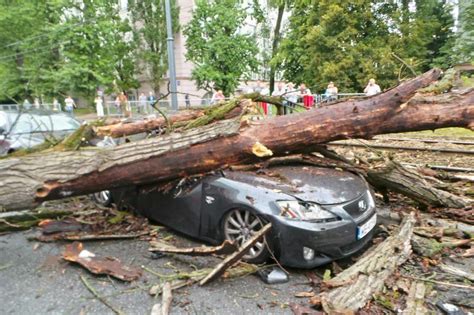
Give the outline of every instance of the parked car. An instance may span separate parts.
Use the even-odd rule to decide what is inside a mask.
[[[14,151],[21,149],[31,148],[44,142],[48,138],[60,139],[73,132],[80,127],[81,123],[72,117],[64,113],[55,113],[47,111],[28,111],[24,112],[14,111],[0,111],[0,156],[5,155]]]
[[[194,177],[183,180],[177,184],[136,186],[120,189],[111,190],[109,194],[100,193],[96,195],[109,202],[113,199],[118,206],[129,208],[186,235],[215,244],[227,239],[243,244],[268,222],[272,222],[272,230],[268,236],[255,244],[244,258],[247,262],[262,263],[270,257],[270,249],[282,265],[301,268],[312,268],[353,254],[362,248],[371,238],[376,221],[375,206],[373,196],[366,181],[359,176],[345,171],[301,165],[291,165],[274,167],[258,172],[224,171],[202,177]]]

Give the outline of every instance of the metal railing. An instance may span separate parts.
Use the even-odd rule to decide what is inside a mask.
[[[286,113],[325,106],[336,100],[347,97],[360,97],[366,95],[363,93],[340,93],[336,95],[316,94],[308,95],[309,99],[305,99],[300,96],[296,99],[296,102],[290,101],[288,97],[284,97],[283,105]],[[44,110],[52,112],[59,112],[63,111],[60,105],[54,105],[50,103],[43,103],[39,105],[31,104],[0,104],[0,111],[19,111],[21,108],[35,110]],[[130,112],[130,116],[138,116],[143,115],[156,114],[156,110],[152,108],[152,102],[148,101],[134,101],[127,101],[126,112]],[[209,98],[190,97],[189,99],[180,99],[179,106],[179,110],[196,108],[216,104]],[[104,116],[123,117],[127,114],[122,111],[120,105],[117,101],[105,101],[103,104]],[[171,110],[171,100],[164,99],[156,102],[156,106],[161,110],[166,112]],[[265,112],[269,115],[275,115],[277,112],[270,109]],[[227,98],[221,101],[226,101],[231,98]]]

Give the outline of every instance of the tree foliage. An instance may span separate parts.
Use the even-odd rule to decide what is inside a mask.
[[[454,57],[455,61],[460,63],[467,62],[474,62],[474,2],[470,0],[459,0],[459,19],[458,30],[456,35],[454,51]]]
[[[226,96],[235,90],[240,79],[246,79],[257,66],[257,60],[255,56],[258,51],[253,37],[244,33],[242,29],[243,24],[248,15],[247,11],[242,6],[241,1],[235,0],[208,1],[198,0],[192,19],[184,29],[184,33],[187,38],[186,44],[187,50],[186,58],[192,62],[195,66],[192,72],[192,77],[198,87],[209,91],[213,88],[222,90]]]
[[[433,66],[448,67],[451,62],[449,53],[452,45],[452,31],[453,21],[450,9],[445,0],[425,0],[421,1],[403,0],[374,0],[370,1],[358,0],[343,0],[339,1],[322,0],[302,4],[297,2],[292,11],[289,30],[273,62],[282,63],[285,78],[291,81],[307,83],[319,92],[323,92],[329,81],[335,81],[342,91],[361,92],[370,77],[374,77],[382,87],[386,88],[396,84],[399,79],[412,74],[412,70],[418,72],[424,71]],[[405,64],[401,63],[395,56],[404,60]]]
[[[2,32],[0,44],[6,47],[0,55],[0,80],[7,83],[0,86],[0,96],[16,99],[35,97],[45,98],[62,95],[73,92],[91,100],[100,85],[110,91],[115,89],[126,90],[137,86],[138,82],[135,78],[135,56],[136,40],[129,22],[126,18],[121,17],[117,1],[109,0],[84,0],[80,2],[72,0],[31,0],[33,1],[5,2],[0,3],[0,20]]]
[[[166,20],[164,6],[164,0],[135,0],[130,2],[130,10],[135,27],[140,39],[141,45],[138,51],[138,56],[142,64],[140,71],[144,73],[146,77],[150,78],[154,90],[158,95],[160,84],[168,69],[167,50],[167,37]],[[172,0],[171,3],[173,30],[175,34],[179,29],[179,9],[176,4],[176,1]]]

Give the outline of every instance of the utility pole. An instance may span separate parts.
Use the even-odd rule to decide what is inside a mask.
[[[169,78],[170,82],[171,104],[171,109],[176,112],[178,109],[177,93],[176,74],[174,52],[174,40],[172,27],[171,8],[170,4],[170,0],[165,0],[165,7],[167,30],[167,50],[168,56]]]

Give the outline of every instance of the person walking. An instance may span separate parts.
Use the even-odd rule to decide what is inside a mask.
[[[76,106],[75,102],[71,96],[69,94],[65,100],[65,111],[69,113],[70,115],[74,117],[74,108],[76,108]]]
[[[364,90],[364,94],[365,92],[366,96],[370,96],[375,95],[381,92],[381,89],[379,85],[377,84],[376,83],[375,79],[371,78],[369,81],[369,82]]]
[[[104,115],[103,101],[102,97],[98,96],[97,96],[94,101],[94,102],[96,106],[96,110],[97,116],[99,119],[105,116]]]
[[[277,88],[273,91],[271,96],[276,97],[282,97],[286,93],[286,89],[284,84],[283,82],[279,82],[277,85]],[[287,114],[287,102],[285,99],[283,102],[283,107],[278,108],[278,111],[279,115],[286,114]]]

